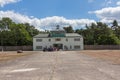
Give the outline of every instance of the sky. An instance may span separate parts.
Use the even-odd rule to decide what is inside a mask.
[[[0,0],[0,19],[4,18],[2,17],[7,17],[11,18],[14,22],[19,23],[28,23],[36,27],[37,29],[42,30],[48,30],[53,29],[56,25],[60,25],[61,27],[65,27],[70,25],[73,26],[73,29],[79,29],[84,28],[85,24],[90,25],[91,23],[102,22],[109,24],[113,22],[113,20],[117,20],[120,25],[120,0]]]

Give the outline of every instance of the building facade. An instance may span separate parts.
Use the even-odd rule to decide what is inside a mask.
[[[76,33],[67,33],[63,30],[58,29],[54,30],[47,34],[39,34],[33,37],[33,50],[36,51],[40,51],[44,49],[45,47],[49,48],[50,47],[57,48],[63,50],[83,50],[84,45],[83,44],[83,37],[80,35]]]

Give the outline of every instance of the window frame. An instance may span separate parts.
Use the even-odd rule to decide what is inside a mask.
[[[39,50],[43,48],[43,46],[36,46],[36,49]]]
[[[42,39],[36,39],[36,42],[42,42],[44,40]]]
[[[56,38],[55,41],[61,41],[61,38]]]
[[[81,41],[81,38],[74,38],[74,41]]]
[[[68,38],[66,38],[66,42],[68,42]]]
[[[49,42],[51,42],[51,39],[48,39]]]
[[[74,49],[81,49],[81,46],[79,45],[74,45]]]

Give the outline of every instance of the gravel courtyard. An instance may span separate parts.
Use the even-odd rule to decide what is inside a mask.
[[[106,60],[102,58],[98,58],[97,56],[93,56],[95,55],[95,51],[59,51],[57,52],[34,52],[34,54],[27,56],[22,57],[6,61],[4,61],[0,62],[0,79],[3,80],[120,80],[120,64],[112,63],[114,62],[109,61],[109,59]],[[100,50],[98,53],[101,52]],[[93,52],[94,54],[94,55],[92,54]]]

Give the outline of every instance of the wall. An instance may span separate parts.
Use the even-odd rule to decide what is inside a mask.
[[[3,49],[5,51],[15,51],[19,50],[28,51],[32,51],[33,49],[33,47],[31,46],[4,46]],[[0,51],[2,51],[2,46],[0,46]]]
[[[54,37],[52,38],[41,38],[42,40],[42,42],[36,42],[36,39],[40,39],[38,38],[33,38],[33,50],[36,50],[36,46],[40,46],[47,47],[45,46],[49,47],[54,45],[52,44],[63,44],[63,49],[65,45],[66,46],[68,47],[68,50],[74,50],[74,46],[76,45],[80,45],[81,46],[81,50],[83,50],[83,38],[80,39],[80,41],[73,41],[75,40],[73,39],[77,37],[72,38],[70,37]],[[62,40],[60,41],[55,41],[56,38],[60,38]],[[72,48],[73,49],[70,49],[70,45]],[[49,39],[51,39],[50,43],[49,40]],[[68,39],[68,41],[65,40]],[[77,38],[79,38],[78,36]],[[42,48],[41,50],[43,50]]]
[[[112,50],[119,50],[120,49],[120,45],[84,45],[84,49],[87,50],[103,50],[107,49]]]
[[[84,50],[106,50],[104,49],[113,50],[120,50],[120,45],[84,45]],[[15,51],[19,50],[28,51],[32,51],[33,50],[33,46],[4,46],[3,49],[5,51]],[[0,51],[2,51],[2,46],[0,46]]]

